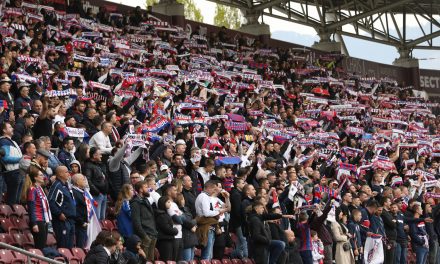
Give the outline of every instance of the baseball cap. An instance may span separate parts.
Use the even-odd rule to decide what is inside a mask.
[[[168,170],[170,168],[168,166],[164,164],[165,165],[161,165],[160,167],[160,171]]]
[[[37,154],[38,154],[46,158],[49,158],[51,154],[50,153],[50,152],[44,149],[39,149],[38,151],[37,149]]]

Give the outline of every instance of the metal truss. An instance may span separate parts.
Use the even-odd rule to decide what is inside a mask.
[[[413,49],[427,49],[440,50],[440,0],[295,0],[291,1],[283,0],[209,0],[209,1],[238,8],[242,11],[249,23],[258,23],[258,18],[262,19],[266,16],[284,20],[314,28],[320,37],[321,41],[329,41],[334,37],[348,36],[393,46],[399,50],[401,57],[409,56]],[[409,32],[411,26],[411,34]]]

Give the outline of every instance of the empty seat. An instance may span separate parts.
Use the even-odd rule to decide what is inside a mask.
[[[232,264],[231,260],[229,259],[224,259],[226,258],[222,259],[222,264]]]
[[[8,244],[12,244],[14,241],[12,237],[9,233],[0,233],[0,242],[2,242]]]
[[[7,264],[11,264],[15,257],[10,250],[2,249],[0,251],[0,262]]]
[[[157,260],[153,263],[156,264],[167,264],[163,261]]]
[[[111,231],[115,229],[114,225],[113,225],[112,221],[108,220],[102,220],[101,223],[102,230],[104,230]]]
[[[242,259],[242,263],[245,264],[254,264],[254,263],[251,259],[247,258],[243,258],[245,259]]]
[[[27,262],[28,257],[25,255],[19,252],[15,252],[17,251],[13,252],[13,253],[15,257],[14,261],[11,263],[13,264],[17,263],[26,264]]]
[[[174,261],[167,261],[166,264],[176,264],[176,262]]]
[[[11,214],[13,214],[14,213],[12,209],[9,205],[5,204],[1,204],[3,205],[0,205],[0,216],[7,218],[9,218]]]
[[[16,218],[14,221],[14,225],[22,232],[24,233],[24,231],[29,230],[30,230],[30,229],[29,225],[25,219],[21,218]]]
[[[17,233],[13,234],[12,233],[13,242],[14,240],[14,245],[16,245],[23,248],[33,248],[34,246],[34,245],[33,241],[29,241],[27,237],[23,234]]]
[[[221,261],[216,259],[212,259],[211,262],[211,264],[222,264],[222,262]]]
[[[72,250],[71,250],[73,255],[81,261],[81,263],[84,261],[86,254],[82,248],[72,248]]]
[[[2,229],[11,234],[15,233],[19,233],[19,231],[18,229],[10,219],[6,218],[2,219],[0,219],[0,224],[2,228]]]
[[[233,259],[231,260],[232,264],[242,264],[242,261],[239,259]]]
[[[81,260],[77,257],[75,257],[69,249],[65,248],[58,248],[58,252],[64,256],[68,261],[68,263],[76,264],[80,264],[81,262]]]
[[[28,251],[36,255],[43,256],[45,255],[40,251],[42,250],[32,248],[30,249],[28,249]],[[47,262],[41,261],[35,258],[31,258],[31,262],[33,263],[40,264],[46,263]]]
[[[192,260],[187,263],[191,264],[198,264],[197,260]]]
[[[211,261],[209,260],[200,260],[200,263],[203,264],[211,264]]]
[[[12,208],[14,210],[14,214],[21,218],[22,217],[25,215],[28,215],[28,213],[25,207],[19,204],[15,204],[17,205],[13,205]]]

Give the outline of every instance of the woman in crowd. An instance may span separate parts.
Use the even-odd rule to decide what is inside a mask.
[[[174,236],[177,235],[178,231],[174,226],[173,228],[173,223],[172,218],[168,215],[167,211],[171,206],[172,199],[166,196],[162,196],[158,202],[156,213],[156,222],[158,234],[157,241],[157,248],[159,252],[162,261],[176,260],[173,259],[174,245]]]
[[[128,184],[124,184],[121,189],[118,195],[118,198],[115,205],[115,211],[117,223],[118,230],[124,238],[128,238],[133,234],[133,230],[131,216],[130,201],[134,194],[134,190],[132,185]]]
[[[48,228],[48,224],[51,220],[51,214],[48,200],[44,191],[41,186],[44,184],[44,175],[37,167],[30,165],[28,176],[32,184],[28,191],[27,201],[29,217],[29,223],[32,234],[34,238],[35,248],[42,249],[46,247]]]
[[[194,259],[194,254],[195,248],[198,244],[197,236],[195,233],[197,228],[197,224],[190,211],[188,207],[185,206],[185,200],[183,194],[179,193],[176,198],[175,201],[179,208],[183,213],[182,218],[181,216],[182,222],[182,235],[183,243],[182,260],[189,261]]]
[[[332,221],[331,228],[334,240],[336,243],[335,259],[337,264],[341,263],[354,264],[354,258],[353,253],[351,247],[350,238],[351,236],[346,226],[347,222],[347,215],[344,214],[343,211],[338,208],[335,215],[336,221]]]

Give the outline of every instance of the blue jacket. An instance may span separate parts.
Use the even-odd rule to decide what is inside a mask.
[[[424,222],[420,222],[418,223],[412,222],[414,223],[409,224],[409,228],[411,240],[413,248],[418,247],[424,246],[425,244],[424,236],[425,237],[427,237],[427,234]]]
[[[403,214],[399,212],[396,217],[397,219],[396,226],[397,236],[396,240],[399,244],[403,245],[407,245],[408,241],[407,235],[404,229],[404,225],[407,223],[405,223]]]
[[[70,168],[70,165],[73,160],[71,153],[70,153],[63,149],[61,149],[58,154],[58,159],[62,164],[68,168]]]
[[[59,216],[63,214],[68,218],[73,219],[76,215],[76,206],[74,198],[72,192],[69,187],[67,183],[62,183],[58,178],[50,188],[48,196],[49,203],[51,212],[54,220],[58,220]]]
[[[119,214],[117,216],[117,224],[118,230],[124,238],[132,237],[133,233],[133,228],[131,216],[131,210],[129,201],[125,200],[122,204]]]
[[[18,170],[19,168],[19,163],[22,157],[22,153],[19,146],[11,139],[7,137],[0,137],[0,145],[3,150],[4,150],[5,154],[5,156],[1,159],[5,170],[8,171]]]
[[[347,226],[348,229],[350,234],[353,236],[350,240],[353,249],[363,247],[361,234],[360,232],[360,228],[359,224],[353,221],[350,221]]]

